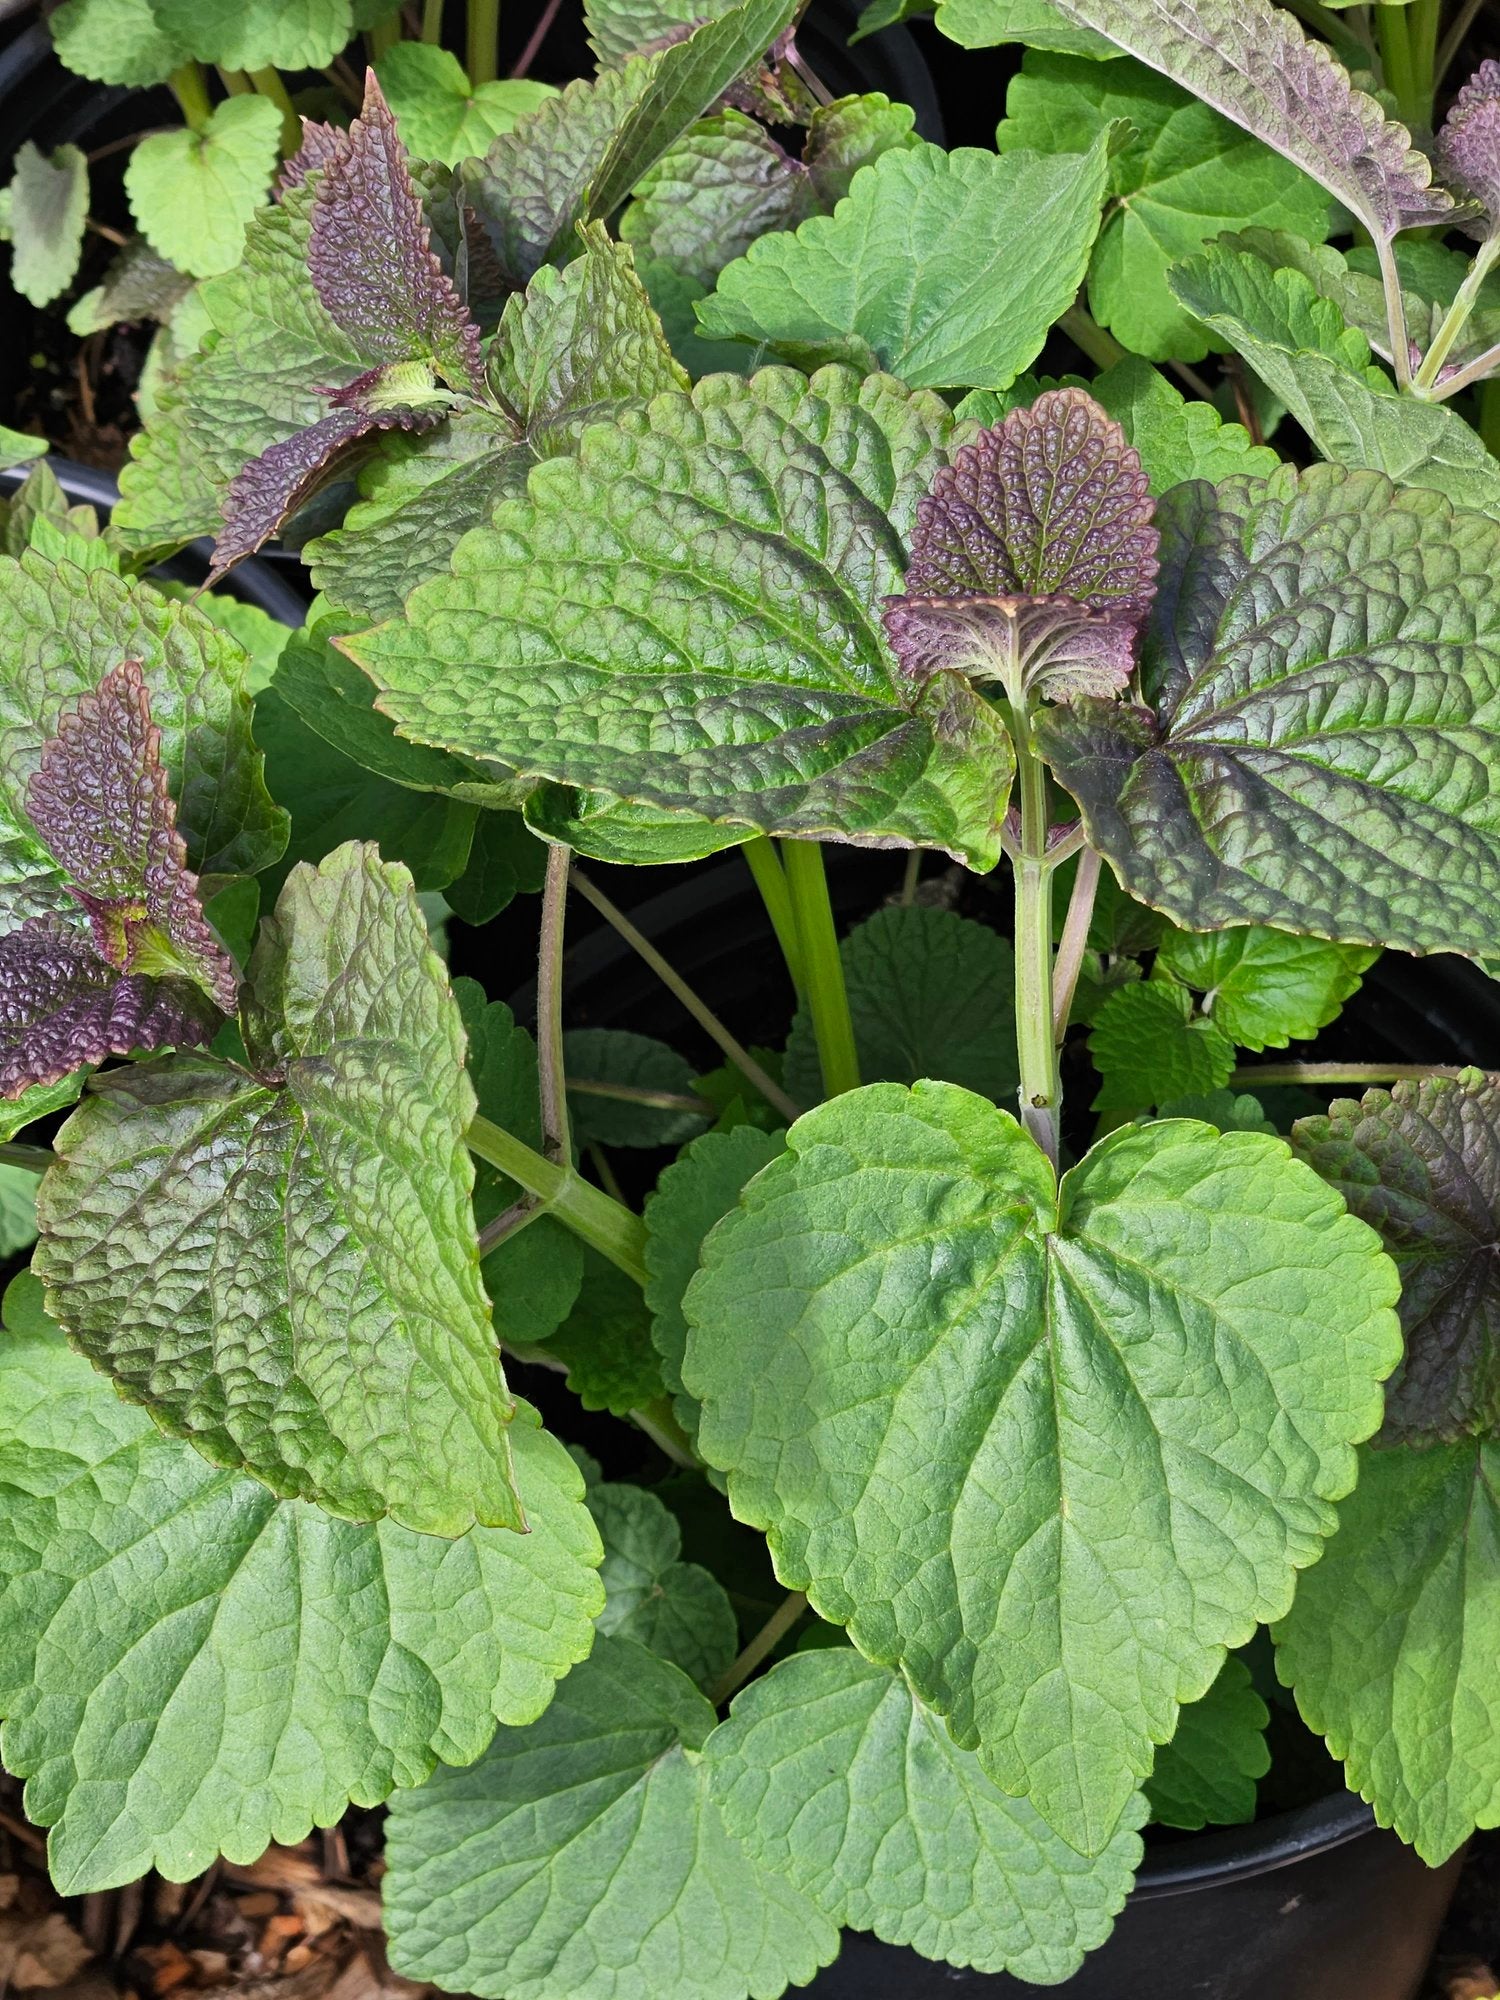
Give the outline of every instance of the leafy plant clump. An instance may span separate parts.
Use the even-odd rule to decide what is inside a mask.
[[[1313,1052],[1385,950],[1500,959],[1500,292],[1500,66],[1443,81],[1436,5],[1331,14],[1331,46],[1270,0],[940,0],[939,26],[970,45],[1026,43],[994,150],[936,148],[883,96],[828,97],[797,47],[793,0],[745,0],[698,15],[589,0],[597,74],[524,99],[427,44],[394,40],[350,119],[311,120],[194,299],[105,533],[36,465],[0,517],[0,1253],[16,1260],[0,1337],[0,1747],[67,1893],[195,1873],[389,1800],[386,1919],[399,1972],[483,2000],[764,2000],[816,1978],[850,1927],[954,1965],[1055,1984],[1109,1937],[1149,1829],[1247,1821],[1288,1795],[1269,1744],[1301,1743],[1433,1865],[1500,1818],[1500,1081],[1483,1070]],[[760,893],[730,946],[730,986],[775,948],[780,993],[747,1046],[594,877],[594,865],[695,864],[731,913]],[[655,970],[694,1027],[681,1045],[597,1021],[564,1031],[570,889]],[[358,20],[303,25],[150,1],[151,62],[312,62]],[[289,635],[216,588],[272,536],[300,548],[319,596]],[[521,971],[475,934],[530,907],[538,943],[534,1036],[504,999]],[[206,534],[212,586],[190,598],[151,565]],[[9,214],[72,200],[29,162]],[[840,938],[824,847],[865,904]],[[59,46],[92,46],[94,0],[67,0]]]

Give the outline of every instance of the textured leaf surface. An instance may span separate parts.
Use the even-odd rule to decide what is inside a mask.
[[[1440,170],[1450,187],[1483,203],[1491,234],[1500,229],[1500,62],[1492,59],[1483,61],[1455,96],[1437,138],[1436,152]]]
[[[321,68],[332,62],[352,38],[354,23],[350,0],[151,0],[161,28],[195,58],[231,70],[255,70],[272,67],[291,72]]]
[[[397,1785],[418,1785],[438,1760],[464,1762],[480,1753],[495,1723],[526,1724],[546,1707],[555,1680],[587,1652],[602,1594],[595,1571],[600,1549],[571,1460],[522,1404],[511,1430],[531,1534],[482,1529],[449,1543],[392,1525],[352,1525],[208,1463],[186,1444],[163,1436],[34,1313],[14,1312],[12,1288],[0,1356],[0,1487],[7,1527],[0,1555],[0,1741],[7,1769],[28,1779],[27,1814],[51,1829],[49,1868],[67,1894],[116,1886],[157,1867],[172,1880],[191,1880],[220,1852],[247,1863],[271,1840],[298,1842],[313,1825],[335,1824],[349,1800],[374,1806]]]
[[[469,1208],[473,1172],[462,1140],[473,1110],[459,1017],[404,872],[382,866],[373,850],[352,845],[290,879],[251,963],[244,1031],[252,1069],[186,1056],[111,1075],[61,1135],[41,1207],[45,1241],[35,1262],[54,1313],[74,1341],[162,1424],[217,1462],[244,1467],[284,1494],[313,1499],[356,1518],[385,1514],[428,1533],[457,1535],[474,1523],[521,1525],[506,1433],[511,1410],[480,1279]]]
[[[148,135],[133,148],[126,171],[126,190],[135,221],[153,248],[178,269],[198,278],[231,270],[241,258],[248,221],[267,195],[279,158],[281,120],[277,107],[265,98],[246,94],[218,103],[200,132],[184,128]]]
[[[603,1539],[605,1553],[601,1574],[607,1598],[597,1626],[602,1633],[630,1638],[681,1670],[706,1691],[731,1663],[739,1647],[736,1614],[724,1589],[702,1565],[680,1561],[682,1537],[676,1518],[654,1494],[634,1486],[601,1481],[590,1486],[586,1502]]]
[[[1207,1824],[1247,1823],[1255,1817],[1257,1781],[1271,1766],[1264,1733],[1270,1712],[1252,1685],[1249,1671],[1239,1657],[1228,1658],[1211,1688],[1201,1699],[1182,1708],[1174,1738],[1160,1749],[1144,1789],[1156,1822],[1194,1832]]]
[[[1088,28],[1072,24],[1047,0],[940,0],[935,21],[942,33],[966,48],[981,48],[1014,42],[1040,49],[1105,59],[1119,56],[1113,44]]]
[[[1387,378],[1369,362],[1363,336],[1344,326],[1336,310],[1298,270],[1270,271],[1258,257],[1217,247],[1173,269],[1170,282],[1177,297],[1239,352],[1306,430],[1322,456],[1337,464],[1383,471],[1399,484],[1432,488],[1461,506],[1494,513],[1500,509],[1500,464],[1453,408],[1395,394]]]
[[[623,62],[627,57],[666,38],[677,36],[700,20],[727,12],[728,0],[672,0],[588,0],[583,11],[589,39],[602,67]]]
[[[1059,12],[1069,21],[1095,29],[1295,162],[1355,214],[1377,239],[1387,240],[1402,229],[1442,222],[1452,209],[1452,198],[1431,185],[1431,168],[1404,127],[1386,118],[1375,98],[1351,85],[1348,75],[1323,43],[1307,37],[1293,14],[1268,0],[1055,0]]]
[[[1153,496],[1159,497],[1173,486],[1196,478],[1214,483],[1237,474],[1268,476],[1280,462],[1272,449],[1255,445],[1243,424],[1224,422],[1210,403],[1187,399],[1157,370],[1132,355],[1099,376],[1091,386],[1092,397],[1116,421],[1139,456]]]
[[[1088,297],[1094,317],[1137,354],[1157,359],[1202,359],[1209,341],[1167,289],[1166,269],[1225,230],[1257,224],[1317,243],[1328,233],[1329,196],[1295,166],[1171,82],[1130,60],[1110,63],[1032,52],[1009,88],[997,142],[1002,152],[1028,147],[1040,153],[1084,151],[1117,120],[1127,120],[1134,136],[1109,156],[1109,212],[1090,260]]]
[[[13,288],[35,306],[46,306],[70,285],[78,266],[89,199],[87,158],[76,146],[64,145],[47,157],[29,139],[19,147],[5,205],[3,234],[12,245],[10,280]]]
[[[1042,712],[1037,725],[1056,776],[1080,801],[1091,835],[1131,893],[1197,930],[1255,921],[1352,942],[1485,954],[1500,942],[1500,807],[1492,786],[1500,708],[1500,617],[1491,583],[1500,554],[1500,527],[1423,489],[1394,489],[1380,474],[1325,467],[1178,490],[1159,505],[1163,581],[1143,647],[1142,690],[1160,717],[1094,703]]]
[[[619,798],[770,830],[930,842],[990,865],[1011,769],[1008,740],[996,714],[952,676],[917,690],[902,686],[879,633],[879,601],[898,585],[916,502],[951,434],[951,418],[936,398],[832,369],[807,382],[785,370],[765,370],[749,383],[718,377],[587,430],[577,456],[535,467],[524,499],[509,500],[458,546],[450,573],[416,591],[399,621],[345,644],[381,690],[380,706],[406,735],[508,766],[515,774],[610,791]]]
[[[0,1257],[9,1258],[30,1246],[36,1235],[35,1202],[37,1176],[23,1168],[0,1164]]]
[[[93,694],[104,669],[127,659],[137,661],[151,700],[151,721],[160,736],[158,752],[190,867],[199,874],[254,873],[274,859],[285,840],[285,821],[266,793],[244,685],[245,657],[238,645],[194,607],[170,602],[149,585],[122,579],[107,568],[84,572],[67,559],[54,565],[31,552],[16,561],[0,557],[0,815],[0,927],[9,928],[30,915],[48,913],[77,919],[60,864],[31,818],[25,797],[46,740],[56,734],[61,714]]]
[[[1099,1111],[1139,1111],[1185,1096],[1211,1093],[1226,1085],[1235,1063],[1235,1045],[1214,1020],[1194,1019],[1191,995],[1172,981],[1154,979],[1125,985],[1111,994],[1099,1009],[1089,1041],[1090,1056],[1103,1081],[1092,1105]]]
[[[1500,1825],[1500,1690],[1493,1665],[1500,1654],[1500,1444],[1471,1439],[1423,1451],[1408,1446],[1365,1452],[1358,1487],[1340,1509],[1340,1529],[1320,1566],[1301,1581],[1291,1613],[1276,1630],[1278,1674],[1295,1689],[1300,1710],[1346,1765],[1348,1780],[1431,1866],[1445,1861],[1476,1828]]]
[[[837,1951],[836,1928],[789,1881],[752,1861],[729,1837],[707,1792],[707,1770],[697,1755],[714,1726],[714,1712],[685,1675],[624,1637],[600,1637],[590,1658],[567,1677],[547,1713],[525,1731],[501,1731],[483,1759],[465,1771],[443,1771],[421,1789],[398,1795],[389,1822],[386,1910],[393,1964],[404,1973],[493,2000],[741,2000],[774,2000],[790,1981],[804,1985]]]
[[[1053,1832],[1026,1801],[1008,1797],[987,1777],[974,1753],[957,1747],[940,1719],[915,1698],[899,1673],[867,1662],[849,1648],[831,1647],[792,1656],[743,1691],[705,1749],[711,1788],[732,1834],[752,1857],[796,1882],[833,1921],[951,1963],[1050,1984],[1067,1978],[1108,1933],[1129,1889],[1142,1846],[1135,1830],[1144,1809],[1128,1811],[1107,1850],[1097,1861],[1085,1861]]]
[[[840,946],[862,1080],[908,1083],[927,1077],[958,1084],[994,1100],[1010,1103],[1018,1083],[1013,999],[1014,967],[1011,945],[986,926],[945,910],[917,906],[882,910],[849,932]],[[811,1105],[823,1098],[822,1074],[809,1014],[799,1009],[788,1041],[784,1074],[787,1091],[798,1104]]]
[[[1379,953],[1366,947],[1342,945],[1258,926],[1242,926],[1215,933],[1169,932],[1160,949],[1158,963],[1205,996],[1204,1009],[1235,1045],[1252,1050],[1286,1046],[1292,1039],[1309,1039],[1336,1018]]]
[[[1352,1211],[1376,1229],[1402,1276],[1400,1312],[1407,1351],[1399,1375],[1387,1390],[1384,1439],[1421,1444],[1500,1434],[1500,1288],[1495,1279],[1500,1236],[1500,1082],[1473,1069],[1457,1080],[1436,1078],[1367,1092],[1362,1100],[1336,1100],[1325,1117],[1304,1117],[1293,1129],[1297,1152],[1340,1192]]]
[[[474,87],[456,57],[448,50],[420,42],[401,41],[382,55],[374,67],[406,148],[418,158],[440,161],[450,166],[485,154],[493,140],[539,107],[553,92],[552,86],[529,79],[500,79]]]
[[[588,1410],[606,1410],[621,1418],[656,1401],[663,1395],[664,1383],[651,1335],[651,1317],[637,1282],[591,1249],[585,1247],[582,1280],[575,1301],[559,1328],[547,1339],[547,1353],[566,1367],[568,1386]],[[523,1236],[540,1225],[531,1224]]]
[[[703,1117],[695,1112],[648,1105],[578,1087],[590,1083],[641,1091],[691,1095],[695,1073],[686,1059],[664,1042],[626,1030],[578,1029],[564,1035],[573,1128],[578,1144],[594,1142],[607,1146],[642,1147],[678,1146],[703,1131]]]
[[[845,1095],[798,1121],[786,1156],[763,1171],[709,1241],[687,1299],[686,1388],[702,1402],[701,1450],[726,1473],[736,1515],[767,1530],[779,1574],[876,1661],[896,1663],[1003,1788],[1021,1794],[1079,1850],[1101,1851],[1184,1703],[1205,1694],[1230,1646],[1288,1606],[1296,1570],[1316,1560],[1355,1472],[1352,1445],[1379,1424],[1379,1383],[1398,1359],[1395,1272],[1372,1234],[1276,1140],[1177,1121],[1111,1134],[1054,1190],[1044,1157],[1008,1115],[953,1085],[879,1085]]]
[[[186,50],[162,28],[151,0],[65,0],[48,21],[54,47],[64,66],[78,74],[106,83],[137,87],[161,83],[185,60]]]
[[[727,1132],[712,1131],[691,1142],[676,1162],[664,1169],[645,1205],[647,1283],[643,1292],[652,1316],[652,1338],[677,1418],[694,1441],[698,1430],[698,1403],[684,1389],[681,1372],[689,1334],[682,1304],[688,1286],[698,1268],[703,1242],[714,1225],[734,1207],[745,1184],[784,1149],[784,1135],[743,1124]]]
[[[85,1083],[89,1072],[81,1069],[51,1084],[32,1087],[13,1100],[0,1102],[0,1141],[13,1139],[28,1124],[70,1106],[75,1102]]]
[[[699,308],[700,325],[709,337],[764,342],[801,367],[836,361],[888,369],[916,387],[1004,387],[1036,357],[1053,322],[1073,300],[1097,232],[1106,171],[1105,143],[1101,139],[1080,154],[999,156],[965,147],[949,152],[930,144],[886,153],[859,176],[831,216],[814,216],[789,236],[765,236],[720,276],[716,290]]]
[[[0,424],[0,469],[9,470],[45,456],[51,447],[47,438],[13,430]]]

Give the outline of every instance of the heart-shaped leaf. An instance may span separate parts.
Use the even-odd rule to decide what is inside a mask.
[[[1257,1781],[1270,1768],[1271,1756],[1264,1737],[1269,1713],[1240,1657],[1229,1657],[1206,1695],[1182,1709],[1172,1740],[1159,1751],[1145,1789],[1155,1822],[1195,1832],[1207,1824],[1246,1823],[1255,1817]]]
[[[1352,1447],[1380,1422],[1380,1381],[1397,1362],[1396,1274],[1374,1235],[1277,1139],[1176,1120],[1111,1134],[1057,1188],[1043,1154],[1009,1115],[956,1086],[875,1084],[806,1114],[705,1245],[703,1267],[687,1293],[686,1387],[703,1405],[698,1441],[707,1460],[726,1471],[736,1515],[767,1530],[779,1574],[876,1661],[897,1664],[1003,1789],[1023,1794],[1073,1847],[1100,1852],[1185,1703],[1206,1693],[1230,1647],[1289,1606],[1296,1571],[1317,1559],[1356,1469]]]
[[[534,468],[525,497],[509,500],[458,545],[450,571],[414,593],[403,618],[343,643],[381,689],[380,706],[404,734],[535,777],[608,790],[620,798],[770,831],[941,845],[980,866],[994,865],[1013,759],[1000,716],[954,674],[914,687],[895,669],[880,629],[881,599],[899,585],[916,505],[951,434],[951,417],[936,397],[833,368],[808,381],[785,370],[766,370],[747,383],[721,376],[587,430],[577,455]]]
[[[1492,581],[1500,564],[1500,525],[1423,489],[1396,489],[1380,474],[1321,467],[1179,489],[1159,504],[1163,577],[1143,645],[1142,692],[1158,713],[1095,701],[1042,711],[1035,726],[1054,773],[1080,802],[1091,837],[1132,894],[1196,931],[1254,922],[1349,942],[1483,954],[1500,948],[1500,609]]]
[[[1237,926],[1220,932],[1196,933],[1170,929],[1160,945],[1157,965],[1205,996],[1204,1009],[1235,1045],[1252,1050],[1286,1046],[1292,1039],[1310,1039],[1337,1017],[1345,1001],[1357,991],[1363,974],[1379,954],[1369,947],[1342,945],[1259,926]]]
[[[607,1601],[597,1623],[600,1632],[628,1637],[680,1669],[706,1691],[736,1656],[739,1629],[728,1595],[715,1578],[699,1564],[680,1561],[682,1532],[668,1507],[650,1491],[624,1484],[597,1481],[587,1489],[587,1504],[603,1539],[605,1553],[601,1574]]]
[[[555,94],[552,86],[528,78],[495,80],[474,87],[457,59],[449,50],[417,41],[400,41],[377,60],[375,71],[404,143],[414,156],[456,167],[461,161],[484,155],[491,143]]]
[[[470,1207],[474,1173],[463,1140],[473,1112],[459,1016],[404,870],[382,865],[373,849],[352,844],[290,877],[251,962],[244,1025],[250,1068],[203,1057],[171,1057],[104,1077],[62,1133],[39,1205],[45,1238],[34,1263],[68,1336],[162,1424],[217,1462],[250,1470],[283,1495],[313,1499],[356,1520],[385,1514],[423,1532],[453,1536],[473,1525],[524,1526],[506,1439],[511,1409],[481,1284]]]
[[[264,97],[244,94],[218,104],[200,131],[184,128],[150,134],[133,149],[126,173],[126,188],[135,221],[153,248],[179,270],[200,277],[231,270],[240,260],[248,220],[267,195],[279,158],[281,119],[277,107]]]

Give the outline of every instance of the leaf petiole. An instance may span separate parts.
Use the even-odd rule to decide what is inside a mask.
[[[805,988],[800,941],[785,874],[774,843],[768,836],[759,836],[744,845],[741,850],[764,903],[799,1001]]]
[[[727,1702],[807,1610],[808,1602],[805,1592],[797,1591],[789,1594],[748,1642],[710,1691],[709,1698],[716,1708]]]
[[[1021,1122],[1055,1168],[1058,1162],[1060,1082],[1054,1028],[1052,936],[1052,862],[1047,853],[1048,814],[1046,768],[1033,743],[1023,695],[1011,705],[1021,812],[1020,850],[1013,859],[1015,887],[1015,991]]]
[[[568,1166],[549,1160],[507,1131],[478,1115],[467,1130],[466,1141],[471,1151],[538,1198],[545,1209],[642,1287],[648,1278],[644,1260],[645,1228],[641,1219]]]
[[[538,964],[537,1045],[543,1150],[550,1161],[566,1164],[572,1155],[563,1048],[562,1011],[563,941],[571,850],[563,845],[548,848],[542,905]]]
[[[1055,1044],[1060,1046],[1065,1036],[1085,950],[1103,860],[1096,850],[1085,848],[1081,854],[1052,976],[1054,1003],[1053,1035]]]
[[[811,1015],[826,1095],[830,1098],[859,1087],[860,1075],[852,1021],[820,844],[815,841],[787,840],[781,843],[781,855],[798,937],[807,1004]]]
[[[209,122],[212,112],[204,71],[197,62],[187,62],[171,73],[168,79],[168,86],[177,102],[185,123],[192,132],[202,132]]]
[[[1351,1064],[1335,1062],[1294,1062],[1242,1065],[1233,1071],[1229,1080],[1231,1086],[1252,1089],[1258,1086],[1288,1085],[1347,1086],[1363,1085],[1380,1086],[1399,1081],[1441,1078],[1456,1079],[1464,1074],[1463,1066],[1414,1063],[1385,1063]]]
[[[40,1175],[50,1167],[55,1157],[50,1148],[31,1145],[19,1142],[0,1142],[0,1165],[7,1165]]]
[[[1468,271],[1425,356],[1413,379],[1413,390],[1419,393],[1436,385],[1439,372],[1470,317],[1482,286],[1500,252],[1500,233],[1482,243],[1472,258]]]

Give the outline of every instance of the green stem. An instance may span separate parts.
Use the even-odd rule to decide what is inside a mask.
[[[536,1032],[543,1150],[549,1160],[565,1164],[572,1158],[563,1046],[562,1012],[563,942],[571,850],[563,845],[548,848],[540,928]]]
[[[1467,274],[1437,331],[1413,379],[1413,388],[1421,392],[1435,384],[1440,370],[1469,319],[1483,284],[1500,252],[1500,234],[1496,234],[1481,244],[1471,260]]]
[[[700,1468],[702,1463],[693,1448],[690,1438],[676,1418],[668,1398],[662,1397],[645,1406],[630,1411],[631,1420],[646,1434],[671,1461],[684,1468]]]
[[[546,1210],[643,1287],[648,1276],[644,1260],[645,1228],[640,1218],[579,1175],[572,1167],[547,1159],[512,1134],[482,1117],[475,1117],[465,1137],[470,1150],[537,1198]]]
[[[650,967],[728,1058],[767,1100],[791,1123],[800,1115],[800,1108],[778,1085],[656,949],[616,906],[575,867],[572,872],[572,885]]]
[[[715,1708],[727,1701],[749,1677],[807,1610],[808,1602],[805,1592],[790,1593],[756,1633],[711,1689],[709,1697]]]
[[[1444,400],[1493,375],[1500,369],[1500,344],[1499,342],[1467,364],[1446,382],[1438,385],[1430,392],[1432,400]]]
[[[54,1155],[49,1148],[30,1145],[22,1142],[0,1142],[0,1164],[9,1165],[37,1174],[45,1173],[54,1160]]]
[[[1095,849],[1085,849],[1080,855],[1072,892],[1052,976],[1054,999],[1054,1042],[1060,1046],[1066,1033],[1085,951],[1101,870],[1101,857]]]
[[[805,985],[796,919],[782,866],[773,841],[765,836],[759,836],[741,848],[769,917],[799,1001]]]
[[[1076,304],[1064,312],[1058,322],[1059,326],[1095,365],[1104,370],[1127,358],[1128,352],[1111,334],[1099,326],[1085,308]]]
[[[212,111],[204,69],[197,62],[188,62],[172,72],[168,79],[168,85],[190,130],[201,133],[207,125]]]
[[[598,1080],[569,1076],[566,1087],[572,1096],[588,1095],[650,1108],[713,1116],[714,1108],[707,1099],[685,1092],[662,1091]]]
[[[218,76],[227,94],[233,96],[253,94],[253,88],[247,74],[243,71],[232,70],[216,65]]]
[[[1418,133],[1432,126],[1438,31],[1441,0],[1411,0],[1409,5],[1375,5],[1374,15],[1385,83],[1395,97],[1400,119]]]
[[[402,22],[399,8],[393,8],[387,15],[373,25],[367,33],[366,39],[369,58],[372,64],[377,62],[402,39]]]
[[[275,68],[270,67],[249,72],[249,79],[255,91],[277,107],[282,119],[282,135],[281,144],[284,157],[290,158],[299,150],[301,143],[301,122],[279,73]]]
[[[1411,386],[1410,350],[1411,344],[1400,277],[1390,239],[1383,236],[1373,240],[1381,274],[1392,360],[1398,388],[1407,392]]]
[[[1500,457],[1500,378],[1493,377],[1482,382],[1478,387],[1479,417],[1478,428],[1482,441],[1493,455]]]
[[[1238,1087],[1252,1089],[1258,1086],[1287,1085],[1338,1086],[1345,1085],[1382,1085],[1402,1080],[1455,1079],[1463,1074],[1463,1066],[1395,1063],[1345,1064],[1334,1062],[1286,1062],[1237,1067],[1231,1074],[1230,1083]]]
[[[442,42],[444,5],[442,0],[424,0],[421,27],[421,41],[428,45],[438,45]]]
[[[923,856],[923,849],[913,848],[908,855],[903,875],[902,887],[900,893],[900,907],[909,908],[914,905],[919,885]]]
[[[1015,881],[1015,991],[1021,1121],[1056,1169],[1059,1155],[1060,1080],[1054,1026],[1052,944],[1052,864],[1047,854],[1048,813],[1045,766],[1033,745],[1024,698],[1011,703],[1017,756],[1021,822],[1020,848],[1013,862]]]
[[[467,66],[471,88],[495,80],[498,74],[499,0],[468,0],[467,19]]]
[[[1437,55],[1434,74],[1434,87],[1440,88],[1451,66],[1461,49],[1486,0],[1465,0],[1455,17]]]
[[[819,1055],[825,1092],[830,1098],[859,1087],[860,1077],[853,1027],[820,844],[810,840],[785,840],[780,844],[785,876],[795,917],[805,984],[805,992]]]

